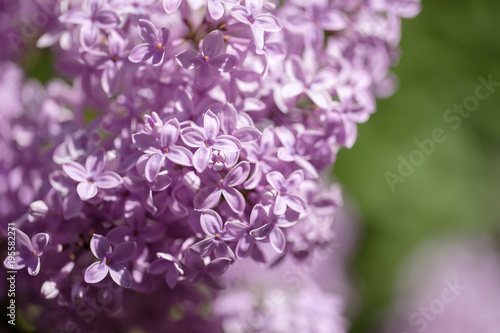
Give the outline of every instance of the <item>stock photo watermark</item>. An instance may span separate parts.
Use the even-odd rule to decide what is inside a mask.
[[[428,328],[429,324],[435,321],[439,316],[445,312],[447,306],[455,302],[462,293],[467,290],[467,286],[460,284],[457,277],[452,281],[446,280],[443,282],[445,286],[438,297],[429,302],[428,306],[421,307],[410,315],[408,319],[409,326],[415,327],[417,333],[423,333]],[[412,333],[410,332],[404,331],[400,333]]]
[[[16,320],[16,275],[17,271],[15,269],[15,254],[16,250],[15,246],[16,240],[15,241],[16,232],[15,223],[9,223],[8,226],[7,252],[8,250],[7,263],[8,269],[6,273],[7,285],[8,285],[7,294],[8,301],[7,310],[7,322],[11,325],[15,326]]]
[[[416,169],[424,163],[426,159],[437,151],[437,146],[444,143],[448,140],[447,130],[441,127],[437,127],[433,129],[428,137],[421,139],[414,139],[416,149],[407,154],[398,156],[398,164],[394,172],[390,171],[385,171],[383,175],[390,190],[394,192],[398,183],[403,183],[415,173]],[[477,79],[479,82],[473,94],[466,97],[461,104],[455,104],[443,113],[443,122],[453,130],[459,129],[465,119],[469,118],[479,107],[481,102],[489,98],[496,90],[500,86],[500,82],[494,81],[491,73],[487,78],[480,76]]]

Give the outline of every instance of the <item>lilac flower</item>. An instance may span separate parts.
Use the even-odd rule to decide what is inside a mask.
[[[141,251],[147,243],[153,242],[159,240],[163,236],[164,230],[164,226],[159,223],[148,223],[143,216],[140,203],[133,201],[125,203],[125,212],[124,216],[126,223],[115,227],[109,231],[106,237],[112,245],[117,245],[131,241],[137,243],[138,252],[143,252]]]
[[[85,282],[93,284],[101,281],[107,276],[108,272],[115,283],[125,288],[130,288],[132,284],[132,277],[126,267],[121,264],[125,263],[132,259],[135,254],[137,246],[135,242],[126,242],[119,245],[113,250],[107,239],[103,236],[96,234],[94,234],[90,242],[90,248],[94,256],[101,260],[92,264],[85,270]]]
[[[165,190],[171,183],[172,179],[168,176],[168,172],[169,171],[165,170],[158,173],[152,182],[149,182],[149,180],[144,181],[142,177],[128,176],[124,177],[124,188],[131,192],[139,194],[142,199],[142,202],[147,211],[153,215],[157,213],[158,209],[155,204],[153,196],[153,192],[160,192]],[[144,168],[145,164],[144,164],[139,165]],[[146,172],[143,170],[141,170],[141,174]]]
[[[247,161],[242,161],[229,171],[223,179],[218,172],[207,170],[204,174],[200,175],[204,181],[208,186],[204,188],[195,196],[194,201],[195,208],[202,209],[212,208],[216,206],[220,200],[222,194],[233,211],[237,213],[243,213],[245,206],[245,200],[241,192],[234,188],[244,183],[250,171],[250,165]]]
[[[336,9],[330,8],[322,8],[319,4],[314,4],[306,9],[308,9],[307,14],[302,14],[289,16],[286,20],[288,24],[286,26],[288,30],[303,34],[309,44],[315,48],[322,48],[324,41],[324,31],[337,31],[347,28],[348,20],[345,14]]]
[[[273,189],[274,200],[273,213],[276,215],[280,215],[285,214],[287,207],[288,207],[297,212],[303,212],[307,209],[307,205],[303,198],[298,195],[292,193],[299,187],[303,179],[303,174],[302,170],[296,170],[286,180],[280,172],[276,171],[271,172],[266,175],[266,179]]]
[[[243,259],[249,256],[251,256],[255,261],[264,263],[266,260],[262,250],[256,243],[256,239],[253,234],[254,230],[261,227],[260,223],[267,223],[268,221],[260,216],[262,207],[262,205],[255,205],[251,212],[248,225],[238,221],[230,221],[226,222],[225,227],[226,233],[231,236],[237,241],[236,250],[235,252],[238,259]]]
[[[185,267],[185,274],[186,278],[195,281],[202,281],[215,288],[221,289],[222,287],[218,279],[218,277],[226,272],[233,260],[229,258],[219,258],[209,261],[200,257],[197,253],[188,250],[183,260]]]
[[[110,171],[104,171],[106,164],[106,158],[103,150],[98,150],[97,152],[89,156],[86,160],[85,167],[75,162],[68,162],[63,165],[63,169],[68,176],[79,183],[77,186],[77,193],[83,201],[91,199],[98,193],[98,189],[112,189],[122,184],[123,180],[116,172]]]
[[[107,0],[86,0],[82,9],[73,9],[65,13],[59,18],[61,22],[79,25],[81,25],[80,36],[80,44],[88,49],[96,44],[99,34],[99,29],[109,30],[113,29],[120,23],[120,19],[114,12],[104,9]]]
[[[195,76],[195,83],[202,87],[206,87],[210,86],[219,72],[229,72],[235,69],[238,60],[232,55],[226,54],[220,54],[224,46],[224,40],[221,32],[217,30],[208,34],[204,39],[202,45],[202,52],[194,50],[186,50],[182,51],[176,55],[176,59],[180,66],[187,69],[197,69]]]
[[[309,133],[300,133],[296,134],[285,127],[282,126],[275,129],[276,135],[284,147],[279,147],[277,156],[281,161],[294,162],[302,168],[306,174],[313,178],[319,177],[316,167],[307,160],[311,158],[311,143],[319,141],[318,134],[317,132]]]
[[[173,289],[175,287],[180,276],[184,275],[184,272],[180,265],[179,261],[174,258],[171,254],[158,252],[157,255],[158,259],[151,263],[149,268],[149,272],[154,275],[165,274],[165,280],[168,286]]]
[[[144,19],[140,19],[138,24],[140,37],[147,43],[140,44],[134,47],[131,51],[128,59],[134,63],[140,63],[145,62],[151,58],[153,66],[160,66],[163,62],[164,57],[169,38],[170,33],[168,29],[162,27],[159,32],[151,21]]]
[[[234,256],[233,252],[226,242],[233,239],[233,237],[225,232],[222,220],[219,214],[212,210],[207,209],[202,211],[200,218],[201,227],[206,236],[205,239],[193,245],[191,249],[203,256],[210,255],[213,251],[217,258],[224,257],[232,258]]]
[[[283,87],[283,96],[286,98],[292,98],[305,93],[318,107],[326,109],[330,107],[332,102],[332,98],[329,92],[335,82],[332,73],[327,69],[318,72],[313,76],[305,71],[301,59],[293,54],[286,62],[286,72],[291,81]]]
[[[103,63],[103,72],[101,78],[101,84],[106,94],[111,95],[117,91],[121,77],[120,73],[126,59],[126,52],[128,41],[115,30],[113,30],[109,33],[108,42],[108,51],[109,55],[107,60]]]
[[[168,121],[162,126],[158,122],[156,127],[162,127],[159,130],[159,140],[150,134],[142,133],[137,133],[132,136],[133,142],[138,149],[145,153],[138,162],[138,165],[143,163],[146,179],[152,183],[158,174],[165,161],[165,158],[177,164],[187,166],[192,166],[193,155],[189,150],[182,146],[176,145],[180,134],[180,126],[178,120],[174,118]]]
[[[231,9],[231,15],[239,21],[250,26],[256,45],[258,50],[262,50],[264,46],[264,31],[276,32],[281,30],[282,26],[276,18],[270,14],[260,14],[263,4],[263,0],[245,0],[246,8],[240,5],[236,6]]]
[[[185,144],[194,148],[198,148],[194,154],[193,161],[194,166],[198,172],[203,172],[207,167],[212,154],[213,149],[217,149],[223,151],[233,152],[241,150],[241,143],[235,137],[228,135],[219,135],[220,127],[220,122],[217,116],[212,111],[208,110],[204,116],[204,124],[203,131],[196,127],[190,127],[186,128],[181,131],[181,137]]]
[[[262,226],[250,232],[250,235],[257,240],[262,240],[268,237],[272,246],[277,252],[281,253],[285,250],[286,240],[281,228],[287,228],[296,224],[300,214],[289,210],[287,213],[279,215],[275,214],[272,210],[268,209],[267,210],[261,205],[257,205],[252,213],[254,214],[253,219],[257,222],[253,222]]]
[[[7,257],[4,261],[4,266],[10,270],[20,270],[27,266],[28,273],[33,276],[37,275],[40,271],[40,259],[49,241],[50,237],[48,233],[38,233],[33,236],[31,240],[29,238],[24,232],[18,229],[15,234],[16,246],[17,252],[16,250],[13,257]]]

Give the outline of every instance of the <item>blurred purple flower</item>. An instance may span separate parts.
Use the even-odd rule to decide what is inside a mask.
[[[31,240],[24,232],[18,229],[15,233],[16,250],[13,257],[7,257],[4,261],[4,266],[9,270],[19,270],[27,267],[28,273],[33,276],[38,274],[41,266],[40,259],[49,241],[50,237],[47,233],[39,233],[34,235]]]
[[[163,62],[167,45],[169,40],[170,33],[168,29],[162,27],[159,32],[151,21],[144,19],[140,19],[138,24],[140,37],[146,42],[134,47],[131,51],[128,58],[132,63],[142,63],[152,58],[152,62],[153,66],[160,66]]]

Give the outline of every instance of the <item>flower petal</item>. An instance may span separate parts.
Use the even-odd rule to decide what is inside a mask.
[[[205,138],[208,139],[214,139],[218,135],[220,128],[220,122],[218,117],[210,110],[209,110],[205,113],[204,118],[204,128]]]
[[[185,50],[183,51],[182,51],[176,55],[176,59],[179,65],[184,68],[187,69],[194,69],[199,67],[203,62],[203,57],[200,52],[193,50]]]
[[[152,136],[148,134],[144,133],[136,133],[132,135],[132,140],[135,146],[141,151],[145,153],[152,154],[161,152],[161,147],[157,140]]]
[[[137,244],[134,242],[126,242],[117,246],[114,250],[111,256],[111,257],[115,263],[124,263],[128,261],[134,257],[137,248]]]
[[[249,24],[250,23],[248,19],[248,17],[250,14],[246,8],[240,5],[237,5],[231,9],[231,15],[237,20],[245,24]]]
[[[215,57],[209,60],[209,64],[220,72],[230,72],[234,70],[236,68],[238,61],[236,57],[232,55],[227,54],[223,54]]]
[[[220,54],[224,45],[224,42],[222,34],[219,30],[215,30],[206,35],[207,36],[203,39],[202,48],[204,57],[205,56],[209,58],[210,59]]]
[[[149,44],[156,44],[157,42],[158,31],[152,22],[148,20],[144,19],[140,19],[138,25],[139,30],[139,34],[144,41]]]
[[[285,213],[286,211],[286,196],[285,196],[278,194],[275,199],[275,201],[273,209],[273,213],[276,215],[281,215]]]
[[[255,19],[255,24],[259,26],[259,28],[265,31],[276,32],[280,31],[282,29],[282,25],[280,23],[277,18],[270,14],[260,14],[262,15],[258,15]]]
[[[41,267],[40,258],[38,257],[33,257],[28,261],[27,266],[28,273],[29,275],[36,276],[39,272]]]
[[[97,175],[104,169],[106,164],[105,157],[105,153],[103,149],[100,149],[95,152],[87,157],[85,165],[85,169],[86,169],[88,175],[92,176]]]
[[[92,264],[86,269],[84,276],[84,281],[87,283],[91,283],[91,284],[100,282],[101,281],[105,278],[108,273],[109,269],[105,263],[105,262],[100,261]]]
[[[43,252],[46,247],[48,243],[50,238],[49,234],[45,233],[38,233],[33,236],[31,241],[33,250],[39,255]]]
[[[254,142],[258,140],[261,136],[262,134],[257,128],[247,126],[249,127],[243,127],[235,130],[233,134],[242,144]]]
[[[187,146],[195,148],[205,146],[205,136],[203,132],[198,128],[193,127],[189,127],[184,129],[181,131],[181,137],[184,142]]]
[[[177,164],[185,166],[192,166],[193,164],[193,154],[187,148],[180,146],[175,146],[170,148],[166,156],[169,160]]]
[[[104,171],[106,172],[102,172],[99,176],[94,179],[94,184],[99,188],[107,189],[111,189],[117,187],[123,183],[123,180],[120,175],[119,176],[116,172],[108,171]]]
[[[213,148],[218,150],[232,152],[236,152],[241,150],[241,143],[238,139],[233,136],[227,135],[220,135],[215,139],[213,144],[212,145]]]
[[[145,43],[136,46],[132,49],[130,53],[128,58],[131,62],[135,63],[139,63],[144,62],[153,56],[153,50],[149,44]]]
[[[220,1],[218,0],[208,0],[207,5],[208,11],[213,20],[219,20],[224,14],[224,7]]]
[[[224,197],[231,208],[234,212],[239,213],[243,213],[243,212],[245,208],[245,200],[241,192],[231,187],[229,187],[222,190]]]
[[[207,209],[208,210],[203,210],[200,217],[200,223],[201,227],[205,233],[205,234],[213,236],[218,233],[220,234],[222,230],[223,227],[222,220],[219,214],[213,210]]]
[[[179,8],[180,5],[182,0],[163,0],[163,7],[166,13],[169,14],[170,14]]]
[[[130,227],[126,226],[117,226],[112,229],[107,233],[106,237],[109,241],[111,244],[116,245],[121,244],[127,241],[131,235],[132,235],[133,231]]]
[[[304,177],[303,172],[302,170],[296,170],[287,178],[286,183],[284,186],[287,192],[291,192],[298,188],[302,182]]]
[[[328,91],[321,89],[310,89],[306,91],[307,96],[320,108],[325,109],[329,109],[332,103],[332,97]]]
[[[325,30],[330,31],[336,31],[344,29],[347,27],[347,17],[341,12],[337,10],[331,9],[321,13],[318,19],[318,25]]]
[[[236,249],[236,255],[238,259],[242,259],[248,257],[252,251],[253,246],[254,242],[253,238],[250,235],[246,235],[238,241]]]
[[[249,12],[254,16],[257,16],[260,12],[262,10],[263,4],[263,0],[246,0],[245,2]]]
[[[156,178],[156,177],[160,171],[164,163],[165,157],[164,155],[157,154],[153,154],[148,160],[145,166],[145,176],[148,181],[152,183]]]
[[[179,137],[180,133],[180,126],[178,121],[177,118],[174,118],[165,123],[162,128],[160,134],[160,143],[162,147],[169,147],[176,143]]]
[[[286,205],[296,212],[303,212],[307,210],[307,204],[303,198],[297,195],[292,194],[288,194],[285,199]]]
[[[104,236],[97,234],[93,234],[93,235],[90,242],[90,247],[91,251],[95,257],[101,260],[104,260],[104,258],[108,258],[110,257],[112,252],[111,250],[111,246],[108,241]]]
[[[63,164],[62,168],[67,175],[72,179],[78,182],[82,182],[87,180],[87,173],[84,167],[81,165],[75,162],[68,162]]]
[[[207,271],[212,275],[219,276],[225,273],[227,270],[232,260],[228,258],[219,258],[210,262],[206,267]]]
[[[82,46],[88,49],[89,48],[96,44],[98,37],[99,33],[99,29],[96,24],[95,24],[91,21],[87,21],[81,26],[80,33],[80,42]]]
[[[198,192],[194,198],[194,207],[197,209],[209,209],[215,207],[219,203],[221,194],[221,190],[215,187],[210,187],[205,188]]]
[[[80,182],[77,186],[77,192],[80,198],[85,201],[90,199],[94,197],[98,192],[98,188],[95,184],[88,181],[83,181],[85,182]]]
[[[224,178],[222,183],[226,186],[234,187],[242,184],[248,177],[250,170],[250,163],[246,161],[242,161],[233,168],[228,173]]]
[[[95,20],[97,26],[102,29],[111,29],[117,26],[120,22],[120,20],[117,14],[111,11],[105,10],[106,11],[101,11],[96,15]]]
[[[286,241],[283,233],[279,227],[274,227],[271,231],[269,235],[269,239],[271,244],[276,251],[280,253],[284,251],[286,243]]]
[[[112,279],[119,285],[125,288],[129,288],[131,287],[133,282],[132,277],[128,270],[123,266],[119,264],[114,264],[109,267],[109,271]]]
[[[271,186],[277,191],[280,192],[282,188],[283,188],[285,184],[285,180],[283,176],[280,172],[276,171],[271,171],[266,175],[266,179]]]
[[[195,153],[193,157],[193,165],[198,172],[203,172],[207,167],[211,157],[212,153],[212,149],[201,146]]]

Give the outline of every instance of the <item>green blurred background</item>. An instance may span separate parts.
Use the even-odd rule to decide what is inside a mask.
[[[403,21],[402,56],[400,63],[394,70],[401,82],[398,92],[389,99],[379,101],[377,111],[367,123],[359,126],[359,136],[354,148],[340,151],[334,174],[343,185],[346,198],[357,204],[364,229],[351,269],[355,285],[360,294],[362,303],[352,321],[351,333],[380,332],[382,320],[393,296],[393,288],[400,268],[417,246],[428,238],[453,236],[459,234],[473,234],[483,230],[498,235],[500,230],[500,202],[497,196],[500,183],[500,87],[486,100],[481,102],[478,109],[455,130],[442,119],[445,111],[474,93],[479,83],[476,77],[493,75],[493,81],[500,82],[500,0],[428,0],[423,2],[423,11],[417,18]],[[390,189],[383,175],[387,171],[397,173],[399,154],[407,159],[410,153],[418,148],[413,141],[429,138],[434,128],[442,128],[448,137],[446,142],[437,145],[435,152],[425,160],[405,182],[396,184],[394,193]]]

